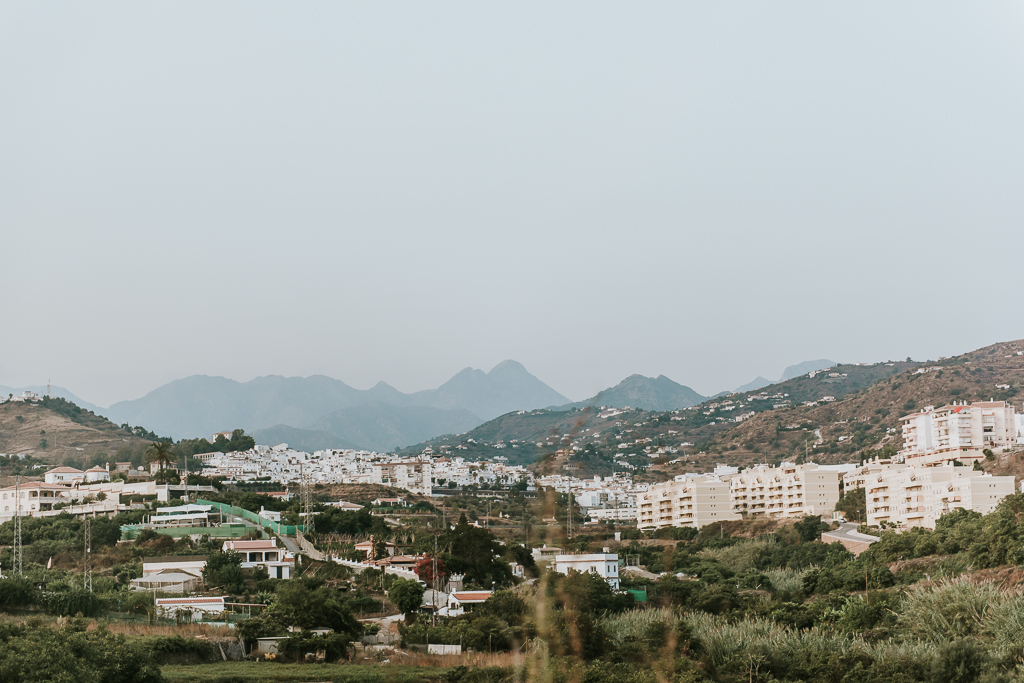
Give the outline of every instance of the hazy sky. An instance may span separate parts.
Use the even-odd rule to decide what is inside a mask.
[[[264,374],[328,374],[363,389],[382,379],[405,391],[435,387],[466,365],[486,369],[510,357],[572,399],[584,398],[632,373],[664,374],[705,394],[729,388],[803,360],[867,361],[948,355],[1024,335],[1024,5],[1018,2],[929,2],[292,3],[228,2],[118,3],[2,2],[0,14],[0,385],[56,383],[99,405],[137,397],[172,379],[200,373],[246,380]]]

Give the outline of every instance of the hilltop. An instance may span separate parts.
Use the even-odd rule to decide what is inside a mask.
[[[558,407],[552,410],[563,410],[593,406],[611,406],[621,408],[639,408],[645,410],[670,410],[698,405],[708,399],[689,387],[677,383],[662,374],[655,379],[636,374],[628,377],[618,384],[602,391],[587,400]]]
[[[0,453],[30,455],[52,462],[60,462],[70,456],[76,459],[88,458],[102,451],[112,456],[120,449],[146,443],[147,439],[125,430],[105,418],[61,398],[45,398],[39,402],[6,402],[0,405]]]

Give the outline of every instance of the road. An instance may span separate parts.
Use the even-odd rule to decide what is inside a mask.
[[[862,543],[872,543],[880,539],[877,537],[861,533],[857,531],[858,523],[842,523],[838,529],[827,532],[828,535],[837,539],[845,539],[853,542]]]

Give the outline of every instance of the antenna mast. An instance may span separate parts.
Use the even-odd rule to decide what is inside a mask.
[[[20,485],[21,477],[19,474],[16,479],[15,504],[15,532],[14,544],[13,571],[16,576],[21,577],[23,574],[23,559],[22,536],[21,511],[21,506]]]
[[[91,517],[86,516],[84,519],[83,534],[84,532],[84,551],[83,574],[83,585],[84,589],[92,592],[91,554]]]

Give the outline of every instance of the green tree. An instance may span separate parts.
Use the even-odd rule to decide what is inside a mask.
[[[807,515],[793,526],[798,532],[802,542],[807,543],[820,540],[822,532],[828,530],[830,527],[822,522],[819,516]]]
[[[443,538],[443,545],[448,548],[448,553],[444,555],[445,565],[451,573],[464,573],[466,582],[490,588],[492,583],[499,585],[508,584],[511,580],[511,570],[507,562],[500,559],[503,548],[490,531],[469,524],[464,512],[455,527],[447,532]]]
[[[211,586],[220,585],[234,592],[241,592],[244,588],[244,578],[241,567],[242,555],[234,550],[221,551],[208,556],[206,564],[202,571],[204,581]]]
[[[416,581],[398,578],[394,581],[387,592],[388,599],[404,614],[406,623],[410,623],[422,605],[423,598],[426,589]]]
[[[337,636],[345,638],[350,642],[361,634],[362,627],[352,614],[351,598],[341,591],[325,587],[311,589],[301,580],[280,582],[272,603],[258,616],[247,619],[239,623],[239,632],[244,639],[249,640],[267,635],[279,635],[291,626],[298,626],[306,630],[323,627],[328,627],[334,630]]]
[[[167,465],[174,457],[171,448],[171,444],[163,441],[151,444],[147,450],[148,462],[156,462],[160,465],[160,469],[165,469]]]

